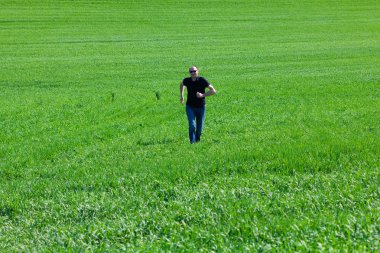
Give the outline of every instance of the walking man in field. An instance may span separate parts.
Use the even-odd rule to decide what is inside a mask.
[[[199,76],[198,68],[195,65],[189,68],[190,77],[184,78],[180,85],[180,101],[182,105],[184,102],[184,91],[186,87],[187,89],[186,112],[188,120],[189,126],[189,135],[190,143],[192,144],[200,141],[205,115],[205,97],[210,96],[216,93],[216,91],[212,85],[203,77]],[[206,94],[206,87],[209,90]]]

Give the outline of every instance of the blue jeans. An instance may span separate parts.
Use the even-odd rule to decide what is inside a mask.
[[[189,126],[189,135],[190,143],[194,143],[200,141],[200,139],[204,122],[205,116],[205,107],[198,108],[189,106],[190,105],[186,105],[186,112],[188,120]]]

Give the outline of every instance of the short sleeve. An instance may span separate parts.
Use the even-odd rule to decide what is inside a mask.
[[[187,83],[186,78],[182,80],[182,84],[187,87]]]
[[[209,86],[210,84],[206,78],[202,78],[203,84],[205,88]]]

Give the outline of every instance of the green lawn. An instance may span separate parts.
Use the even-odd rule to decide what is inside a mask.
[[[40,1],[2,0],[0,4],[0,251],[43,252],[85,251],[260,252],[375,252],[380,250],[380,3],[376,1],[195,1]],[[179,103],[179,85],[191,65],[196,65],[219,93],[208,98],[205,127],[201,144],[189,145],[185,107]]]

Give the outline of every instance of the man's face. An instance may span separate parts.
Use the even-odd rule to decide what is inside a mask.
[[[194,67],[190,67],[192,68],[189,68],[189,72],[192,78],[193,77],[197,77],[198,75],[198,69]]]

